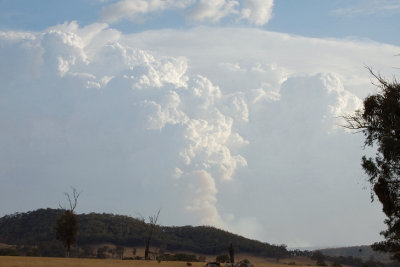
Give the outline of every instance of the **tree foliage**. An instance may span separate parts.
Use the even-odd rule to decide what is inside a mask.
[[[377,148],[375,157],[362,156],[362,167],[367,175],[372,188],[373,193],[376,195],[383,206],[383,211],[387,217],[385,221],[387,226],[387,230],[380,232],[386,240],[373,244],[374,249],[393,253],[394,259],[400,261],[400,164],[400,85],[396,80],[389,82],[380,76],[375,74],[369,69],[370,73],[376,78],[377,82],[378,92],[365,98],[363,102],[363,110],[359,110],[353,115],[344,117],[347,123],[346,128],[359,131],[363,133],[365,137],[365,146],[373,147]]]
[[[71,249],[71,245],[75,243],[77,238],[78,222],[76,215],[72,212],[68,210],[67,210],[59,217],[56,223],[56,239],[61,241],[66,248],[69,256],[69,253]]]

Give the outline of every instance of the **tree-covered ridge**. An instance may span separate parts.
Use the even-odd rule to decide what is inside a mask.
[[[22,213],[17,213],[0,218],[0,243],[15,244],[25,244],[34,245],[41,242],[46,242],[52,240],[56,241],[55,232],[55,223],[64,211],[60,209],[37,209],[39,210]]]
[[[152,245],[166,250],[175,251],[186,251],[205,254],[214,254],[225,253],[231,241],[235,246],[235,251],[251,253],[262,256],[275,257],[282,257],[288,254],[285,246],[278,246],[253,240],[212,227],[208,226],[201,226],[195,227],[191,226],[175,227],[170,227],[158,226],[153,235],[152,241]],[[148,232],[148,226],[143,220],[121,215],[90,213],[90,214],[78,214],[78,225],[77,246],[81,247],[87,245],[105,243],[112,243],[118,246],[144,246],[145,244]],[[40,209],[24,213],[17,213],[0,218],[0,243],[38,246],[42,243],[57,243],[55,235],[55,225],[57,220],[64,211],[60,209],[51,209]]]

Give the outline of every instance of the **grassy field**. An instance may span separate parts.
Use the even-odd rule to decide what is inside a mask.
[[[79,259],[73,258],[69,259],[63,258],[52,258],[30,257],[18,257],[0,256],[0,266],[3,267],[70,267],[74,266],[81,267],[109,267],[113,266],[122,267],[140,267],[138,266],[147,267],[172,267],[187,266],[185,262],[162,262],[158,263],[157,261],[141,261],[119,260],[115,260],[87,259]],[[290,265],[271,263],[266,262],[264,263],[255,263],[254,266],[257,267],[284,267]],[[206,264],[197,262],[192,264],[193,267],[204,267]],[[298,267],[302,267],[302,265],[295,265]],[[290,267],[294,267],[291,264]]]

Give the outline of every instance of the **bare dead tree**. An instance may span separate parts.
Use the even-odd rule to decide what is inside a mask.
[[[76,242],[77,233],[78,229],[78,222],[77,217],[74,212],[77,205],[80,194],[76,189],[77,188],[72,187],[72,194],[64,193],[67,199],[69,207],[67,209],[67,205],[61,206],[63,205],[59,204],[60,208],[65,211],[58,219],[56,223],[56,239],[62,242],[66,248],[67,252],[67,258],[70,254],[71,245]]]
[[[153,215],[154,216],[149,216],[149,234],[146,242],[145,253],[145,260],[149,260],[149,249],[150,241],[152,237],[155,227],[156,229],[158,219],[160,212],[160,210],[158,210],[157,214]]]
[[[68,209],[66,205],[62,206],[60,203],[59,206],[60,208],[66,211],[69,211],[73,213],[77,205],[79,196],[80,196],[80,193],[78,193],[77,189],[73,187],[71,187],[72,191],[72,195],[71,196],[68,192],[64,192],[64,194],[68,201],[69,207]]]

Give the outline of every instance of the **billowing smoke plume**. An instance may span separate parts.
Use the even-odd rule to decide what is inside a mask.
[[[337,128],[338,122],[335,118],[360,106],[358,95],[365,94],[362,88],[370,82],[348,64],[348,57],[361,58],[355,51],[365,50],[379,56],[380,45],[309,39],[259,31],[199,28],[185,31],[157,31],[131,35],[124,35],[105,24],[97,23],[82,28],[72,21],[37,33],[15,32],[0,32],[0,123],[2,127],[0,134],[0,201],[12,203],[5,212],[13,212],[22,206],[32,208],[49,206],[48,199],[59,199],[60,192],[72,185],[83,190],[80,210],[148,215],[153,210],[162,209],[162,224],[211,224],[254,238],[275,242],[286,240],[290,245],[321,244],[325,234],[308,228],[317,219],[308,210],[318,210],[320,223],[347,235],[360,228],[356,221],[338,230],[334,218],[351,214],[356,210],[365,216],[371,211],[360,203],[368,203],[368,192],[356,193],[360,186],[356,183],[347,184],[359,174],[360,138],[349,135]],[[266,9],[260,14],[253,14],[251,8],[260,5],[259,1],[243,1],[249,10],[240,15],[261,24],[269,13]],[[23,195],[33,201],[22,204],[17,195]],[[293,216],[297,219],[298,231],[293,228]],[[311,53],[318,53],[326,58],[313,57]],[[348,88],[354,85],[356,89],[352,94]],[[349,205],[336,205],[341,200]]]
[[[28,141],[30,152],[59,153],[66,149],[90,157],[98,150],[106,150],[110,157],[119,157],[122,148],[136,154],[148,149],[163,156],[149,155],[155,160],[141,163],[142,167],[152,176],[152,168],[169,180],[163,182],[177,185],[187,191],[181,196],[184,204],[182,212],[194,213],[199,223],[223,226],[217,207],[217,192],[216,181],[231,180],[237,168],[246,166],[246,160],[238,153],[232,153],[230,146],[237,148],[248,143],[233,129],[234,117],[240,116],[247,108],[246,102],[238,103],[232,107],[228,105],[230,97],[222,95],[219,87],[200,75],[191,76],[186,74],[188,66],[186,59],[156,56],[149,52],[128,46],[120,42],[118,33],[101,24],[80,28],[75,22],[54,27],[38,34],[2,33],[2,52],[8,60],[2,61],[2,74],[12,76],[3,78],[6,82],[2,99],[13,97],[18,90],[18,99],[10,99],[2,106],[15,106],[16,102],[28,97],[25,109],[29,109],[32,117],[17,119],[14,114],[8,114],[22,127],[30,127],[24,132],[10,128],[10,132],[19,132]],[[11,65],[15,71],[4,70]],[[87,170],[96,167],[88,163]],[[48,138],[54,139],[54,148]],[[140,179],[154,179],[155,177],[142,177]],[[169,161],[170,167],[162,166]],[[84,162],[88,159],[80,158]]]

